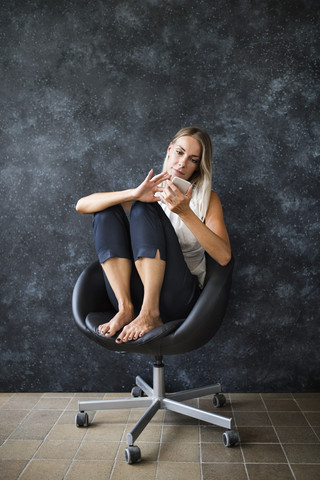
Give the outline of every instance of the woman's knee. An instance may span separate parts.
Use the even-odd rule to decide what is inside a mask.
[[[121,217],[125,214],[121,205],[114,205],[103,210],[95,213],[94,216],[94,224],[104,224],[114,220],[115,217]]]
[[[132,205],[130,215],[130,220],[134,220],[142,216],[145,217],[154,216],[158,216],[157,209],[160,206],[156,204],[158,203],[149,203],[145,202],[135,201]]]

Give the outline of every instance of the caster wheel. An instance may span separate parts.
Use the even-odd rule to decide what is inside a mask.
[[[134,386],[131,391],[131,395],[134,397],[141,397],[143,396],[143,392],[141,388],[137,386]]]
[[[237,432],[233,430],[230,430],[223,433],[223,440],[224,446],[229,447],[231,447],[239,443],[239,439],[238,434]]]
[[[76,425],[77,427],[81,427],[83,426],[88,427],[89,425],[89,421],[88,414],[85,412],[78,412],[76,416]]]
[[[141,452],[139,447],[137,446],[130,446],[125,449],[125,459],[128,464],[133,464],[137,463],[141,461]]]
[[[219,393],[219,394],[214,395],[213,400],[213,406],[217,408],[223,407],[226,403],[226,398],[223,394]]]

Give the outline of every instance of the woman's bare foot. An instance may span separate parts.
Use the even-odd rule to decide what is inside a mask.
[[[131,323],[126,325],[118,336],[115,342],[119,343],[128,341],[135,340],[144,335],[148,332],[157,327],[163,325],[159,312],[143,312],[141,311],[137,318],[134,319]]]
[[[104,324],[99,325],[98,330],[99,333],[107,337],[111,337],[114,335],[125,326],[129,324],[133,321],[134,317],[134,310],[133,306],[120,311],[113,317],[111,321]]]

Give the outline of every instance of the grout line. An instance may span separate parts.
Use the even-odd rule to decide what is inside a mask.
[[[16,480],[20,480],[32,461],[37,460],[35,457],[54,428],[66,412],[70,412],[73,410],[68,410],[73,401],[80,398],[76,397],[77,393],[70,393],[71,397],[62,397],[69,400],[63,410],[50,408],[37,408],[40,402],[45,398],[55,399],[55,397],[45,397],[46,394],[40,392],[39,397],[31,409],[23,408],[19,409],[26,412],[26,414],[10,434],[4,440],[3,445],[7,442],[22,424],[29,421],[33,412],[41,412],[41,410],[50,410],[55,413],[60,410],[60,414],[54,422],[47,424],[49,429],[46,435],[42,438],[38,439],[40,443],[30,460],[26,459],[26,464]],[[278,434],[276,426],[273,424],[271,416],[272,410],[269,412],[262,394],[259,394],[270,422],[270,424],[279,442],[244,442],[244,445],[262,445],[267,444],[276,445],[280,445],[284,455],[285,460],[273,463],[267,462],[246,462],[244,452],[241,443],[239,445],[242,456],[242,461],[231,463],[236,463],[239,465],[243,465],[248,479],[250,480],[247,465],[257,465],[261,464],[270,465],[288,465],[293,479],[296,479],[292,466],[299,465],[303,463],[294,461],[290,463],[285,450],[286,443],[282,443]],[[202,425],[198,420],[198,442],[185,442],[189,444],[199,445],[200,480],[203,480],[203,466],[209,464],[213,464],[230,465],[229,461],[221,462],[204,462],[202,446],[207,443],[217,443],[215,442],[202,442]],[[156,467],[154,479],[157,480],[160,474],[160,454],[164,436],[164,426],[180,426],[175,423],[165,424],[167,411],[162,409],[164,414],[161,421],[160,438],[158,442],[151,441],[147,443],[157,444],[159,448],[156,461]],[[135,409],[126,409],[128,415],[125,423],[119,423],[123,428],[120,441],[113,460],[113,464],[110,473],[109,480],[114,476],[114,473],[119,456],[122,444],[125,440],[125,433],[130,423],[129,420],[131,412]],[[72,458],[68,459],[70,463],[63,478],[65,479],[70,473],[71,468],[76,460],[76,456],[86,438],[88,432],[86,431],[81,440]],[[313,427],[307,418],[305,413],[299,405],[297,399],[293,399],[299,410],[289,411],[293,413],[301,413],[307,422],[306,426],[311,428],[317,439],[319,439],[319,435],[315,431],[316,427]],[[235,421],[236,404],[236,400],[232,400],[230,393],[228,395],[231,408],[231,414],[234,420],[234,427],[237,431],[239,427]],[[15,398],[20,398],[18,392],[10,396],[1,407],[0,411],[3,410],[8,411],[5,407],[10,399]],[[97,416],[97,411],[88,413],[92,415],[91,424]],[[304,465],[320,465],[320,463],[309,462],[303,462]],[[197,407],[199,408],[200,400],[195,398]],[[294,445],[306,445],[305,442],[298,443],[294,442]],[[320,445],[316,440],[309,445]],[[278,413],[288,412],[288,410],[275,411]],[[20,397],[22,405],[25,399]],[[181,425],[193,427],[196,425]],[[9,410],[14,413],[14,408]],[[173,461],[168,463],[177,463]],[[185,464],[190,462],[181,462]],[[242,409],[239,413],[243,413]],[[33,439],[25,439],[25,441]]]
[[[70,459],[70,463],[68,468],[63,478],[65,479],[69,473],[72,466],[74,464],[75,458],[87,434],[87,431],[86,431],[81,440],[78,447],[74,453],[73,457]],[[95,416],[96,416],[96,412],[95,410],[91,421],[93,421]],[[74,397],[72,398],[77,398],[74,393]],[[77,411],[78,414],[79,410],[79,408]],[[78,403],[79,401],[81,399],[78,399]],[[77,428],[79,428],[78,426]],[[89,414],[88,415],[89,417]]]
[[[122,442],[126,441],[125,438],[125,433],[128,427],[129,423],[130,414],[131,414],[133,409],[123,409],[123,411],[128,411],[127,419],[124,425],[122,422],[123,428],[123,432],[117,449],[116,453],[114,457],[113,464],[112,468],[110,472],[109,480],[111,480],[114,473],[114,472],[117,462],[119,456],[122,443]]]
[[[296,480],[296,477],[294,473],[288,458],[283,445],[282,443],[275,427],[273,424],[271,417],[269,414],[269,410],[267,408],[264,400],[261,394],[260,395],[261,399],[266,409],[268,417],[274,430],[279,442],[281,448],[286,459],[287,463],[288,466],[290,470],[294,480]]]
[[[75,394],[73,394],[65,408],[63,409],[61,413],[57,419],[53,424],[45,436],[41,441],[40,444],[36,450],[33,455],[29,460],[24,468],[20,473],[17,479],[18,480],[19,480],[30,464],[34,459],[36,454],[39,450],[49,435],[52,430],[64,413],[72,400],[73,399]],[[39,400],[30,411],[29,414],[30,414],[32,410],[36,410],[40,411],[42,409],[35,409],[36,406],[42,398],[45,398],[43,393]],[[51,410],[55,411],[54,409]]]
[[[160,454],[162,443],[164,427],[166,414],[167,410],[165,409],[161,409],[158,411],[163,411],[162,421],[160,434],[159,443],[158,453],[156,463],[155,480],[159,479],[158,478],[159,472]]]
[[[242,456],[243,460],[243,464],[245,471],[248,480],[250,480],[249,474],[248,472],[244,454],[241,442],[241,440],[240,435],[239,437],[239,446]],[[229,393],[229,401],[231,408],[231,413],[236,430],[238,431],[238,425],[236,424],[235,417],[235,412],[233,406],[232,397]],[[239,435],[239,433],[237,434]]]
[[[203,480],[203,466],[202,449],[202,432],[201,423],[200,420],[198,426],[199,446],[199,450],[200,468],[200,479]],[[198,397],[197,402],[197,407],[200,408],[200,402]]]

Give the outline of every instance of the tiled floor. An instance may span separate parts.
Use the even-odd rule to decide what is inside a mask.
[[[277,479],[315,480],[320,478],[320,394],[228,394],[228,405],[217,411],[213,408],[211,398],[205,398],[193,401],[194,405],[226,416],[232,415],[242,443],[234,448],[225,448],[222,442],[223,429],[166,411],[158,412],[136,443],[141,449],[143,461],[135,465],[128,465],[124,460],[124,454],[126,434],[141,414],[141,410],[127,410],[105,411],[89,414],[93,422],[89,428],[78,428],[74,425],[78,399],[95,399],[116,397],[116,394],[77,394],[71,393],[19,394],[1,393],[0,401],[0,479],[43,480],[59,479],[74,480],[120,479],[141,480],[216,480],[254,480]]]

